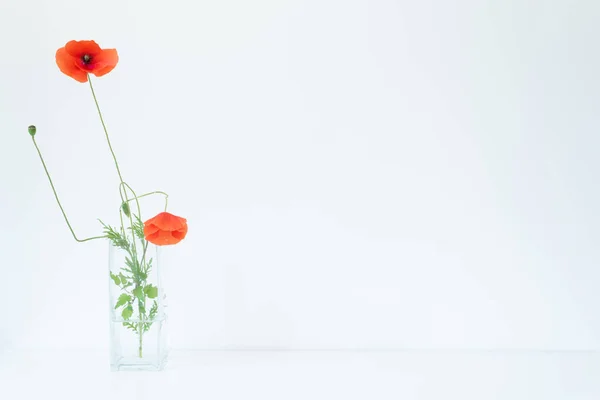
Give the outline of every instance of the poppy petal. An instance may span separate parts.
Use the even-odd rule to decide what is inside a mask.
[[[67,75],[80,82],[84,83],[88,81],[87,72],[80,69],[76,64],[76,59],[69,55],[65,48],[59,48],[56,53],[56,61],[57,65],[62,72]]]
[[[176,231],[171,232],[171,233],[173,237],[179,240],[181,240],[185,237],[185,233],[184,232]]]
[[[169,245],[178,243],[181,239],[174,238],[171,233],[172,232],[164,231],[158,231],[158,232],[151,236],[147,238],[151,243],[162,246],[163,245]]]
[[[158,238],[161,232],[157,231],[152,234],[148,235],[145,236],[147,241],[154,244],[158,244],[157,241]]]
[[[171,232],[171,233],[174,238],[178,240],[176,241],[178,242],[182,240],[186,237],[188,231],[188,227],[187,224],[182,228]]]
[[[152,224],[148,224],[150,225],[144,226],[144,235],[147,236],[153,235],[155,233],[159,231],[159,228]]]
[[[147,241],[156,245],[170,245],[178,243],[185,238],[188,230],[187,221],[186,219],[166,212],[162,212],[144,223],[144,235]]]
[[[176,231],[177,232],[183,235],[182,238],[183,239],[186,235],[188,231],[188,226],[186,222],[186,225],[182,228]]]
[[[93,60],[97,66],[91,72],[98,77],[102,76],[108,73],[113,70],[116,66],[119,60],[118,54],[116,49],[105,49],[95,56]]]
[[[111,65],[113,66],[107,66],[103,68],[93,71],[91,71],[95,76],[100,77],[110,72],[114,69],[116,65]]]
[[[67,53],[73,57],[79,58],[86,54],[93,57],[101,53],[102,51],[100,47],[96,42],[92,40],[88,40],[78,41],[73,40],[68,42],[65,46]]]
[[[186,219],[182,218],[166,212],[162,212],[147,222],[156,225],[159,229],[164,230],[170,231],[182,229],[187,223]]]

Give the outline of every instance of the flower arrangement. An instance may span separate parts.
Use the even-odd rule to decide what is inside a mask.
[[[101,235],[80,239],[75,233],[60,200],[55,186],[36,140],[37,128],[33,125],[29,126],[28,130],[51,187],[52,191],[69,230],[77,243],[100,239],[108,239],[114,247],[122,250],[125,254],[124,262],[119,271],[110,271],[110,278],[121,293],[116,300],[114,308],[120,315],[122,325],[139,336],[138,357],[143,357],[143,335],[151,328],[159,308],[157,300],[159,289],[148,281],[149,273],[153,266],[153,260],[148,255],[149,243],[160,246],[177,244],[186,237],[188,227],[186,219],[167,212],[168,194],[159,190],[138,195],[124,179],[112,145],[94,89],[91,76],[100,77],[106,75],[116,67],[119,57],[116,49],[102,49],[94,40],[71,41],[56,51],[56,63],[61,72],[79,82],[88,83],[119,179],[119,192],[121,200],[119,207],[119,215],[120,225],[115,227],[100,221],[104,231]],[[140,199],[153,195],[165,196],[164,210],[143,223]]]

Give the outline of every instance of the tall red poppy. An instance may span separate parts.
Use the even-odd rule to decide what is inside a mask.
[[[99,77],[108,73],[114,69],[117,64],[119,59],[116,49],[101,49],[99,45],[93,40],[75,41],[73,40],[68,42],[65,46],[57,50],[56,55],[56,62],[60,70],[65,74],[80,82],[85,83],[88,79],[87,74],[91,73]]]
[[[188,231],[187,220],[184,218],[176,216],[167,212],[162,212],[144,223],[144,235],[146,240],[156,245],[168,245],[175,244],[184,239]]]

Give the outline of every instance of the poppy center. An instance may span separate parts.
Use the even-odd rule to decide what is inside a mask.
[[[88,64],[91,60],[91,57],[87,54],[85,54],[82,58],[82,62],[83,60],[84,64]]]

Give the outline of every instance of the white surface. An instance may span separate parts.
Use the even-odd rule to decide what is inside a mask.
[[[600,395],[600,353],[466,352],[424,352],[420,351],[374,352],[302,352],[232,352],[175,352],[167,370],[161,373],[109,373],[105,354],[85,352],[65,354],[47,351],[36,353],[18,353],[11,356],[0,371],[0,398],[15,399],[52,398],[85,400],[106,399],[258,399],[262,400],[323,399],[390,399],[533,400],[598,399]]]
[[[107,0],[99,4],[74,0],[0,1],[0,214],[0,262],[2,318],[0,322],[0,348],[105,348],[107,253],[105,244],[75,245],[63,223],[25,128],[37,123],[38,140],[76,230],[81,236],[99,233],[98,217],[115,223],[118,204],[117,180],[88,88],[62,75],[54,64],[54,51],[71,39],[93,39],[120,52],[120,63],[111,74],[96,80],[97,93],[126,179],[138,192],[162,189],[171,194],[171,211],[189,218],[190,235],[174,252],[170,287],[171,339],[175,348],[507,348],[600,349],[600,258],[599,123],[600,1],[520,0],[391,0],[189,1]],[[147,217],[159,210],[158,201],[145,203]]]

